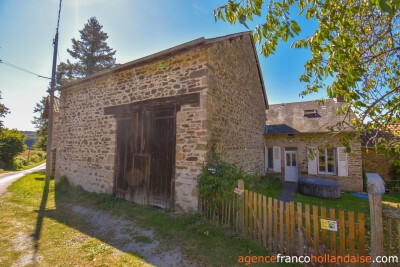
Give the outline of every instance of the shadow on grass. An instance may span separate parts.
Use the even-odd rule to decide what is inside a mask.
[[[40,209],[36,211],[38,214],[34,233],[32,235],[33,240],[34,244],[34,252],[32,262],[37,263],[37,258],[39,247],[39,242],[42,229],[43,220],[46,215],[46,206],[48,199],[49,191],[50,181],[45,181],[45,183],[43,189],[41,201],[39,208]],[[35,178],[35,180],[45,180],[42,178]]]
[[[46,210],[46,204],[49,199],[49,183],[44,180],[41,202],[39,207],[35,230],[32,236],[34,243],[34,253],[32,262],[36,264],[38,260],[40,241],[43,230],[43,222],[46,217],[102,242],[122,252],[129,254],[136,253],[142,254],[146,259],[140,257],[142,262],[146,262],[156,266],[163,266],[162,261],[163,257],[156,254],[153,256],[153,249],[157,246],[158,240],[153,245],[153,235],[147,230],[140,231],[142,228],[123,216],[118,211],[115,215],[112,206],[114,202],[116,208],[120,210],[129,204],[108,195],[91,193],[85,191],[79,187],[69,186],[68,182],[64,180],[55,185],[55,209]],[[94,251],[97,247],[91,243],[86,244],[82,243],[82,250],[87,249],[89,262],[92,253],[101,253],[106,247],[99,245],[99,251]],[[64,242],[68,243],[72,237],[64,236]]]
[[[184,260],[189,259],[184,265],[191,265],[193,260],[201,265],[208,266],[228,266],[237,265],[237,256],[242,255],[269,255],[267,251],[253,241],[234,237],[223,236],[219,230],[204,223],[200,214],[180,216],[176,217],[150,207],[142,206],[117,199],[110,195],[90,193],[78,187],[69,186],[68,180],[62,180],[55,186],[55,209],[45,211],[49,193],[49,184],[45,182],[35,230],[33,237],[35,244],[35,258],[38,252],[43,221],[46,217],[98,240],[122,252],[130,254],[139,254],[149,263],[155,266],[176,265],[182,265],[181,261],[164,262],[178,257]],[[147,246],[149,251],[147,255],[142,249]],[[68,242],[69,237],[65,237],[64,242]],[[183,249],[181,254],[176,247]],[[160,246],[156,245],[161,241]]]

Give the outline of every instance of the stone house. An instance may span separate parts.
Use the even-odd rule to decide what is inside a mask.
[[[246,32],[210,39],[200,38],[64,85],[61,89],[60,110],[55,128],[53,145],[57,148],[55,160],[55,179],[66,176],[71,184],[78,185],[89,191],[113,194],[120,198],[137,203],[156,206],[181,212],[198,211],[198,200],[197,179],[204,165],[211,147],[225,161],[238,164],[248,171],[263,172],[263,132],[265,124],[265,110],[268,104],[258,59],[251,33]]]
[[[283,181],[292,182],[296,182],[301,176],[315,176],[338,182],[343,190],[356,191],[362,191],[363,186],[362,175],[361,148],[361,143],[355,140],[350,142],[352,152],[349,154],[345,152],[345,148],[340,144],[340,138],[349,133],[349,129],[339,132],[332,132],[329,128],[344,120],[345,116],[337,115],[337,110],[343,103],[336,99],[329,99],[321,103],[314,101],[310,101],[270,105],[266,113],[267,120],[264,133],[265,145],[265,167],[266,172],[272,172],[280,176]]]

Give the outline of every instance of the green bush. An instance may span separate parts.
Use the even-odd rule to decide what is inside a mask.
[[[393,175],[392,190],[393,188],[396,192],[400,192],[400,159],[396,159],[392,161]]]
[[[20,133],[18,130],[14,129],[11,130],[7,129],[3,129],[0,134],[0,161],[4,162],[4,164],[11,167],[12,166],[14,162],[14,158],[22,152],[24,151],[25,147],[24,143],[25,137],[25,135]]]
[[[45,159],[45,153],[40,151],[35,154],[41,159]]]
[[[31,156],[30,157],[30,162],[35,163],[37,163],[41,161],[43,159],[37,155],[33,155]]]
[[[279,179],[272,175],[264,176],[254,173],[247,173],[238,166],[224,162],[216,162],[218,163],[209,164],[204,167],[199,177],[199,191],[201,198],[205,199],[216,209],[222,205],[219,204],[230,200],[235,195],[234,190],[237,186],[238,180],[243,179],[246,189],[266,195],[272,192],[278,192],[282,185]],[[275,198],[275,195],[271,196]]]

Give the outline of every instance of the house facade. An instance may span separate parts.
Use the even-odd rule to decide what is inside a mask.
[[[310,101],[270,105],[268,110],[266,111],[267,121],[264,133],[265,145],[265,170],[280,176],[283,181],[290,182],[296,182],[300,177],[307,176],[314,176],[338,182],[343,190],[354,191],[362,191],[363,186],[362,175],[361,144],[359,140],[350,141],[351,153],[346,153],[345,149],[339,140],[350,132],[349,131],[333,132],[329,128],[346,119],[345,116],[337,115],[337,109],[344,103],[333,99],[328,99],[322,103],[315,101]]]
[[[201,38],[119,66],[67,84],[61,88],[60,109],[54,135],[53,145],[57,150],[55,160],[55,179],[66,176],[70,183],[82,186],[85,190],[113,194],[120,198],[137,203],[156,206],[181,212],[198,211],[198,200],[197,179],[204,165],[211,147],[225,161],[237,164],[249,171],[263,172],[263,131],[265,124],[265,110],[268,105],[255,47],[250,32],[210,39]]]

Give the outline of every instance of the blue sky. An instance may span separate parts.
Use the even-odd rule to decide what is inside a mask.
[[[59,54],[58,62],[67,60],[69,56],[66,50],[71,47],[71,37],[79,38],[79,32],[90,17],[95,16],[103,26],[103,30],[109,35],[108,45],[116,50],[117,63],[124,63],[200,37],[210,38],[248,30],[243,25],[233,26],[222,21],[214,22],[213,10],[228,1],[226,0],[110,0],[63,0],[60,25]],[[44,76],[50,77],[53,51],[52,41],[55,33],[59,0],[0,0],[0,59]],[[260,61],[268,97],[270,104],[315,99],[324,97],[323,93],[300,98],[299,93],[304,86],[298,80],[303,71],[303,65],[310,56],[308,51],[291,49],[289,43],[278,46],[278,51],[268,58],[259,54]],[[11,111],[3,121],[6,127],[22,130],[34,130],[32,123],[34,105],[45,95],[49,81],[12,68],[4,64],[0,64],[0,90],[2,94],[2,101]],[[313,26],[308,22],[303,22],[304,34],[310,34]]]

